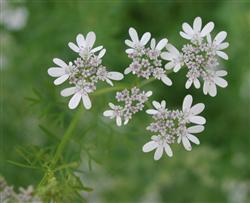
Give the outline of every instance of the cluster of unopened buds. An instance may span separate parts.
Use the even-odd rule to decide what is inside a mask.
[[[125,44],[129,47],[126,52],[132,61],[124,71],[124,75],[131,74],[147,80],[151,78],[162,81],[166,86],[172,86],[172,80],[167,76],[172,72],[177,72],[182,69],[187,69],[187,80],[185,86],[188,90],[193,84],[196,89],[201,87],[200,80],[204,81],[203,88],[204,95],[216,96],[217,92],[216,85],[225,88],[227,85],[227,81],[221,77],[228,75],[225,70],[220,70],[220,58],[227,60],[228,56],[223,50],[229,46],[229,42],[224,42],[227,35],[225,31],[219,32],[212,40],[211,33],[214,27],[214,22],[209,22],[202,29],[202,21],[200,17],[196,17],[191,27],[188,23],[183,23],[180,35],[190,41],[179,50],[168,42],[167,38],[163,38],[157,43],[149,32],[144,33],[140,39],[137,32],[134,28],[129,28],[129,33],[130,39],[125,40]],[[98,81],[106,81],[109,85],[113,86],[112,80],[122,80],[124,77],[122,73],[116,72],[109,72],[106,67],[102,64],[102,58],[107,50],[100,46],[93,48],[96,37],[94,32],[89,32],[85,38],[82,34],[78,34],[76,38],[77,45],[71,42],[67,45],[80,56],[72,62],[66,63],[60,59],[56,58],[52,61],[59,67],[51,67],[48,71],[49,75],[57,78],[54,82],[55,85],[59,85],[66,81],[72,86],[61,91],[61,95],[66,97],[73,95],[69,102],[69,109],[75,109],[82,99],[85,109],[90,109],[92,105],[89,95],[95,91]],[[153,101],[154,109],[149,109],[145,111],[152,116],[153,121],[146,129],[154,134],[149,142],[143,146],[143,151],[148,152],[156,149],[154,157],[155,160],[160,159],[164,151],[170,158],[173,154],[170,145],[174,143],[182,143],[185,149],[189,151],[192,149],[190,142],[200,144],[199,139],[192,134],[203,132],[206,119],[198,115],[204,110],[205,105],[201,103],[192,106],[193,97],[189,94],[184,98],[182,110],[171,110],[167,108],[164,100],[160,102]],[[116,101],[124,105],[109,103],[110,110],[104,111],[103,115],[111,119],[115,119],[118,126],[125,125],[131,120],[133,115],[144,109],[144,105],[152,94],[152,91],[144,91],[135,86],[130,89],[125,89],[116,93]]]

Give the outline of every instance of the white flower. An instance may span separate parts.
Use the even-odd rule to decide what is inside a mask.
[[[71,99],[70,100],[68,105],[70,109],[75,109],[79,104],[82,98],[82,100],[83,104],[86,109],[90,109],[92,105],[89,97],[86,90],[85,91],[81,88],[77,87],[70,87],[61,91],[61,95],[65,97],[67,97],[73,95]]]
[[[126,89],[122,90],[124,91],[118,92],[116,94],[116,98],[118,102],[124,102],[124,106],[118,105],[114,105],[113,103],[109,103],[111,110],[107,110],[102,114],[106,117],[108,117],[111,119],[116,118],[116,123],[119,127],[120,126],[122,125],[122,121],[124,121],[123,124],[126,125],[132,117],[132,116],[138,112],[143,110],[145,102],[147,102],[149,97],[152,95],[152,91],[146,91],[148,92],[142,91],[137,87],[133,87],[130,91]]]
[[[160,101],[162,102],[160,103],[156,101],[153,101],[152,103],[155,108],[156,109],[150,109],[146,110],[146,113],[150,115],[154,115],[155,114],[160,113],[166,109],[166,101],[162,100],[164,101]]]
[[[122,124],[122,120],[121,115],[122,117],[122,110],[121,112],[122,108],[120,106],[116,105],[112,104],[114,103],[109,103],[109,108],[110,106],[111,110],[108,110],[104,111],[103,115],[106,117],[109,117],[111,119],[116,118],[116,122],[117,126],[121,126]],[[127,124],[128,121],[127,121],[123,124]]]
[[[129,54],[134,52],[134,50],[140,49],[146,45],[150,39],[151,38],[151,34],[148,32],[144,33],[141,39],[139,40],[138,34],[136,30],[135,29],[131,27],[130,29],[129,27],[129,33],[131,40],[127,39],[126,41],[125,39],[125,44],[131,48],[127,49],[126,48],[126,53]]]
[[[227,35],[227,32],[223,31],[222,31],[218,33],[215,37],[213,41],[212,41],[210,33],[208,36],[207,34],[207,40],[210,45],[212,49],[216,54],[217,55],[222,58],[226,60],[228,60],[228,55],[224,52],[220,50],[226,49],[229,45],[229,43],[227,42],[222,42],[226,39]]]
[[[163,151],[170,157],[174,156],[173,155],[173,153],[171,149],[169,143],[168,145],[167,139],[166,139],[160,135],[157,136],[155,135],[151,137],[151,141],[150,141],[143,146],[142,150],[146,153],[151,151],[155,149],[156,149],[155,153],[154,154],[154,160],[158,160],[162,157],[163,153]]]
[[[12,31],[20,30],[24,28],[27,22],[28,16],[28,11],[26,7],[21,7],[17,5],[12,4],[13,2],[5,0],[1,0],[1,7],[0,24],[1,24],[7,28],[7,29]]]
[[[193,83],[195,87],[197,89],[199,89],[201,85],[199,80],[198,77],[200,76],[200,72],[195,69],[190,70],[187,74],[188,78],[188,79],[185,84],[185,88],[188,89],[192,86]]]
[[[172,156],[172,151],[170,147],[171,144],[178,143],[182,142],[186,150],[192,150],[191,146],[190,141],[196,144],[200,143],[197,137],[191,134],[201,132],[205,129],[202,125],[206,122],[205,118],[197,115],[202,112],[205,106],[201,103],[197,104],[192,107],[192,95],[188,95],[184,98],[182,111],[180,110],[171,110],[166,108],[166,103],[164,100],[160,103],[156,101],[153,101],[153,105],[155,109],[149,109],[145,112],[152,116],[153,120],[147,127],[146,129],[159,136],[153,136],[151,141],[144,145],[143,150],[144,152],[148,152],[154,150],[152,149],[157,149],[155,153],[155,159],[157,160],[161,157],[163,153],[163,148],[169,156]],[[194,123],[199,125],[190,127],[190,123]]]
[[[59,66],[60,67],[52,67],[48,69],[48,74],[53,77],[57,77],[57,78],[54,82],[55,85],[59,85],[66,81],[69,77],[73,68],[74,68],[72,63],[70,62],[68,66],[63,60],[62,60],[58,58],[54,58],[53,61],[55,64]]]
[[[184,30],[180,32],[180,35],[184,38],[195,42],[199,42],[201,41],[203,37],[207,36],[213,29],[214,27],[214,23],[212,22],[207,23],[202,30],[202,19],[200,17],[196,17],[193,23],[193,28],[187,23],[186,22],[182,24],[182,29]]]
[[[166,48],[168,51],[169,52],[164,52],[161,54],[161,58],[168,61],[171,61],[169,62],[165,65],[165,69],[169,70],[172,69],[173,69],[174,72],[178,72],[183,64],[183,61],[181,53],[171,44],[168,44],[167,43]]]
[[[198,145],[200,144],[200,142],[198,138],[191,133],[199,133],[203,131],[204,130],[204,126],[200,125],[195,125],[197,126],[194,126],[187,128],[186,133],[179,136],[177,141],[178,143],[182,142],[183,145],[186,150],[189,151],[193,148],[192,147],[190,143],[190,140],[193,144],[194,143]]]
[[[216,85],[221,87],[223,88],[227,87],[228,84],[226,80],[221,77],[228,75],[226,74],[228,73],[224,70],[220,70],[216,71],[211,71],[204,80],[203,91],[206,96],[208,94],[213,97],[216,96],[217,92],[217,90]]]
[[[156,41],[153,37],[151,40],[150,46],[152,50],[156,50],[160,51],[165,47],[166,47],[168,40],[165,38],[161,39],[157,44],[156,46]]]
[[[190,122],[195,124],[202,125],[206,123],[206,119],[203,117],[197,115],[199,114],[204,110],[205,106],[203,103],[199,103],[193,106],[192,105],[193,99],[191,95],[187,95],[184,99],[182,107],[182,110],[184,114],[186,119]]]
[[[71,42],[68,43],[68,45],[74,52],[79,53],[79,55],[83,58],[84,58],[88,59],[90,55],[96,52],[101,50],[103,47],[104,46],[99,46],[93,49],[92,49],[96,39],[96,36],[94,32],[89,32],[86,37],[86,40],[82,34],[78,34],[76,38],[77,45]],[[105,53],[105,51],[102,56],[98,56],[101,58]]]

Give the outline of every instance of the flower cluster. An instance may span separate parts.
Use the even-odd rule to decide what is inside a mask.
[[[181,68],[185,66],[187,70],[187,80],[185,86],[188,90],[193,84],[196,89],[201,87],[200,79],[204,80],[203,89],[204,94],[214,96],[217,94],[217,90],[216,85],[224,88],[228,85],[226,80],[222,78],[227,75],[227,71],[218,69],[220,64],[219,57],[226,60],[229,58],[223,50],[229,46],[229,42],[224,42],[228,33],[224,31],[219,32],[212,41],[210,33],[214,28],[214,22],[209,22],[202,29],[202,21],[200,17],[196,17],[192,27],[187,23],[183,23],[180,35],[191,42],[184,45],[180,51],[175,47],[165,38],[156,43],[156,41],[149,32],[144,33],[140,39],[137,32],[133,27],[129,28],[129,33],[130,39],[125,40],[125,44],[129,47],[126,52],[132,61],[130,65],[125,69],[124,74],[132,74],[146,79],[153,78],[160,80],[168,86],[172,86],[172,80],[167,76],[168,71],[178,72]],[[67,45],[75,52],[79,54],[78,58],[72,62],[66,63],[60,59],[55,58],[53,61],[59,67],[53,67],[48,70],[49,75],[57,78],[54,82],[55,86],[61,84],[67,80],[72,86],[61,91],[62,96],[68,96],[73,95],[69,102],[69,108],[72,109],[76,108],[82,99],[84,105],[86,109],[91,108],[91,102],[88,95],[96,90],[96,85],[98,81],[106,81],[108,84],[113,85],[112,80],[123,80],[123,74],[116,72],[108,72],[106,68],[102,63],[102,58],[106,51],[102,46],[93,47],[96,38],[94,32],[89,32],[85,39],[83,35],[78,34],[76,38],[77,45],[71,42]],[[152,115],[153,121],[146,129],[154,134],[149,142],[143,146],[143,152],[149,152],[155,149],[154,159],[159,160],[165,151],[167,155],[171,157],[173,153],[170,145],[176,143],[182,143],[185,149],[189,151],[192,149],[191,143],[200,144],[199,139],[192,134],[203,132],[206,119],[198,115],[204,110],[205,106],[202,102],[192,106],[193,97],[188,95],[184,98],[182,110],[171,110],[167,108],[164,100],[161,102],[153,101],[153,105],[155,109],[149,109],[145,112]],[[152,91],[143,91],[136,87],[133,87],[116,93],[116,100],[123,103],[122,105],[118,104],[109,103],[110,109],[103,112],[103,116],[115,119],[118,126],[125,125],[131,120],[133,115],[138,112],[143,110],[145,104],[152,94]],[[147,83],[146,81],[141,87]]]
[[[116,94],[116,98],[118,102],[123,102],[125,106],[117,105],[112,104],[114,103],[109,103],[111,110],[106,110],[103,114],[104,116],[109,117],[112,119],[115,118],[116,120],[116,125],[121,126],[123,121],[124,126],[125,125],[126,125],[132,117],[132,115],[138,112],[143,110],[145,102],[147,102],[149,97],[153,94],[151,93],[153,92],[149,91],[148,92],[142,91],[137,87],[133,87],[130,91],[126,89],[122,90],[124,91],[118,92]]]
[[[41,199],[37,196],[34,193],[34,191],[33,186],[29,186],[27,189],[21,188],[19,188],[19,193],[15,192],[13,188],[13,186],[9,186],[6,182],[4,178],[0,177],[0,199],[1,203],[38,203],[42,203]]]
[[[86,37],[86,40],[82,34],[78,34],[76,38],[77,45],[71,42],[67,45],[75,52],[79,54],[78,58],[72,62],[66,63],[62,60],[54,57],[53,61],[58,67],[52,67],[48,69],[48,74],[53,77],[57,78],[54,82],[55,85],[59,85],[67,80],[71,87],[62,90],[61,95],[65,97],[73,95],[69,102],[69,108],[74,109],[78,106],[82,98],[84,107],[87,109],[90,109],[92,105],[88,94],[94,92],[96,89],[96,84],[100,81],[105,81],[112,86],[113,86],[112,80],[123,80],[123,74],[116,72],[108,72],[106,67],[102,63],[102,58],[107,50],[100,46],[93,48],[94,42],[95,44],[96,37],[94,32],[89,32]]]
[[[227,35],[226,31],[220,31],[215,37],[213,41],[210,34],[214,27],[214,23],[210,22],[205,25],[202,30],[202,21],[200,17],[196,17],[192,27],[187,23],[183,23],[182,28],[184,29],[179,33],[182,37],[190,41],[190,43],[186,44],[182,47],[181,52],[176,49],[173,45],[169,44],[166,46],[167,52],[163,52],[161,55],[162,59],[169,61],[166,65],[166,69],[172,69],[176,72],[180,70],[181,67],[185,65],[187,67],[188,71],[186,75],[187,79],[185,86],[187,90],[193,84],[197,89],[201,87],[200,80],[201,78],[204,82],[203,89],[204,94],[212,96],[216,96],[217,92],[216,85],[225,88],[227,85],[227,81],[222,78],[222,77],[227,75],[227,72],[223,70],[218,70],[219,65],[219,57],[227,60],[228,56],[223,50],[229,46],[229,43],[224,41]]]
[[[194,133],[198,133],[204,130],[204,125],[206,121],[204,117],[198,115],[203,111],[205,106],[203,103],[199,103],[193,106],[192,105],[193,99],[191,95],[188,95],[184,98],[182,110],[170,110],[166,108],[166,103],[164,100],[160,103],[156,101],[153,101],[153,105],[155,109],[148,109],[146,112],[151,115],[154,121],[146,129],[155,134],[151,137],[151,141],[150,141],[143,146],[143,152],[149,152],[155,149],[154,160],[159,160],[162,156],[164,150],[170,158],[173,154],[170,145],[174,143],[182,143],[185,149],[189,151],[192,149],[190,142],[192,142],[196,144],[200,143],[197,137],[191,134]],[[190,126],[191,123],[197,124],[193,126]]]
[[[142,77],[148,79],[151,77],[153,77],[158,80],[160,80],[167,85],[169,86],[173,85],[171,80],[167,75],[166,69],[162,68],[162,60],[160,57],[163,50],[166,47],[168,40],[165,38],[161,40],[156,44],[156,40],[152,37],[149,47],[145,47],[150,40],[151,36],[152,35],[148,32],[144,33],[141,39],[139,40],[138,34],[134,28],[130,28],[129,30],[129,34],[131,38],[131,40],[125,40],[125,44],[131,48],[126,49],[126,53],[128,54],[128,57],[132,59],[132,63],[130,64],[128,68],[126,68],[124,72],[125,74],[129,74],[130,72],[138,77]]]

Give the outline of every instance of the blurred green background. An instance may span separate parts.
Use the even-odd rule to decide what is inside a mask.
[[[250,64],[250,4],[246,1],[144,1],[8,1],[12,8],[24,7],[27,12],[27,22],[22,28],[14,30],[1,23],[1,124],[1,165],[0,172],[10,184],[16,187],[38,184],[44,174],[40,171],[18,167],[8,162],[8,160],[22,161],[18,148],[36,145],[41,148],[56,147],[76,111],[70,111],[67,106],[68,99],[58,95],[64,86],[55,87],[46,70],[53,65],[52,58],[58,57],[68,61],[73,60],[77,56],[67,46],[68,41],[74,41],[78,33],[96,32],[98,44],[108,49],[103,62],[110,70],[123,71],[130,63],[125,53],[124,40],[128,38],[128,28],[133,25],[140,34],[149,30],[156,39],[165,37],[179,49],[186,41],[179,36],[182,22],[192,23],[195,16],[201,16],[204,22],[215,21],[214,34],[224,30],[228,32],[227,40],[231,45],[226,51],[231,59],[222,63],[229,74],[226,78],[230,85],[225,89],[219,88],[216,98],[203,95],[202,90],[191,89],[185,90],[185,70],[169,75],[175,84],[170,88],[157,81],[143,88],[154,91],[153,99],[159,100],[165,99],[170,108],[180,107],[184,96],[189,93],[194,96],[194,102],[205,102],[206,108],[203,114],[207,119],[205,131],[198,135],[202,145],[195,146],[191,152],[186,152],[182,146],[174,146],[174,157],[170,158],[164,156],[160,161],[154,162],[153,153],[143,154],[141,148],[150,139],[150,133],[145,130],[151,119],[142,112],[134,116],[133,120],[126,127],[116,128],[114,121],[103,118],[102,113],[107,107],[108,101],[114,101],[115,92],[93,98],[93,108],[89,111],[83,111],[81,119],[71,141],[64,151],[65,162],[80,161],[79,170],[84,171],[79,175],[86,185],[92,187],[94,191],[83,194],[89,202],[126,203],[158,203],[165,202],[216,203],[224,202],[241,203],[250,202]],[[130,74],[122,83],[130,84],[136,79]]]

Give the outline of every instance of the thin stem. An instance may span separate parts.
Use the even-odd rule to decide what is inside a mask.
[[[142,87],[156,80],[155,78],[149,78],[151,79],[147,79],[141,82],[142,83],[138,85],[138,87]]]
[[[63,137],[59,145],[58,146],[55,154],[51,164],[51,167],[54,168],[54,167],[59,159],[60,159],[62,153],[66,145],[72,136],[74,130],[77,125],[79,119],[82,111],[81,110],[83,109],[79,108],[70,124],[67,129],[63,136]]]
[[[57,148],[53,159],[50,165],[49,169],[54,170],[55,167],[57,163],[61,157],[63,151],[65,147],[73,135],[73,132],[80,118],[81,112],[82,114],[82,110],[80,107],[76,113],[73,118],[73,119],[68,127],[61,140]],[[122,86],[111,87],[102,89],[92,94],[94,96],[96,96],[104,94],[110,92],[124,89],[127,86],[123,85],[120,85]],[[137,86],[140,87],[142,87],[154,81],[155,79],[156,78],[151,78],[141,82],[141,84]],[[40,186],[47,181],[48,176],[50,171],[48,171],[44,176],[41,181],[39,185]]]
[[[114,91],[119,90],[126,88],[126,86],[122,85],[121,86],[117,86],[113,87],[105,88],[97,91],[92,94],[94,96],[102,95],[102,94]]]

